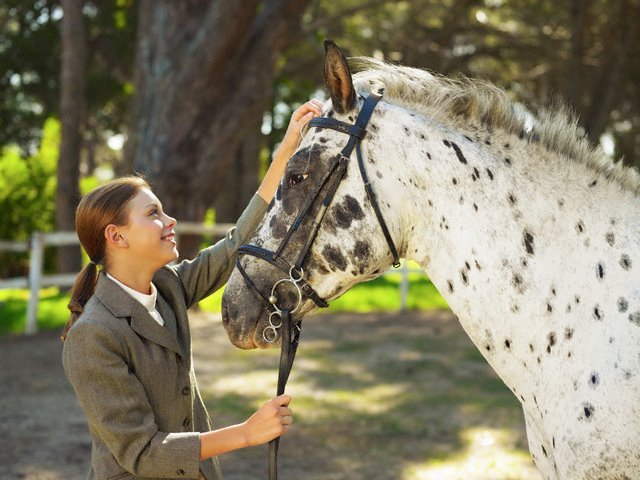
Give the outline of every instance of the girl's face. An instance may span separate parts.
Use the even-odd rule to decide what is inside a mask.
[[[178,252],[176,247],[174,227],[177,221],[163,212],[160,200],[147,188],[143,188],[130,201],[129,224],[122,229],[132,261],[137,263],[141,261],[155,267],[159,268],[178,258]]]

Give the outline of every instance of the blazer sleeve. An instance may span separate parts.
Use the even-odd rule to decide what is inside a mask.
[[[191,306],[220,288],[226,283],[234,267],[239,246],[247,242],[255,230],[267,209],[268,205],[261,197],[255,194],[237,222],[235,227],[229,230],[224,238],[212,246],[204,249],[192,260],[186,260],[172,267],[176,272],[183,285],[187,309]]]
[[[175,478],[178,471],[183,471],[182,476],[189,478],[197,478],[199,474],[200,432],[171,433],[159,431],[154,419],[154,415],[143,387],[135,375],[130,372],[126,360],[126,354],[117,334],[104,324],[79,322],[69,331],[63,347],[63,366],[88,421],[89,429],[104,442],[119,464],[130,473],[137,476],[161,478]]]

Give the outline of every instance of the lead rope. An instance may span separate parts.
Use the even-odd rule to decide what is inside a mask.
[[[288,309],[283,309],[281,312],[282,325],[281,332],[281,350],[279,366],[277,389],[277,396],[284,394],[286,385],[290,374],[298,347],[301,330],[301,321],[292,324],[290,313]],[[279,436],[269,442],[269,480],[277,480],[277,459],[279,444]]]

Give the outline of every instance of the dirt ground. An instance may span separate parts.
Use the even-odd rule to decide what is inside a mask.
[[[282,479],[323,479],[540,480],[526,452],[524,428],[518,403],[481,358],[450,312],[413,312],[402,314],[346,314],[313,316],[305,320],[302,342],[288,391],[294,396],[295,428],[281,441],[280,475]],[[0,479],[56,480],[86,478],[91,442],[83,415],[64,375],[60,361],[61,347],[57,332],[44,332],[31,336],[0,336]],[[192,313],[194,359],[201,392],[217,426],[240,422],[275,391],[277,351],[242,352],[231,347],[219,319],[203,313]],[[256,447],[220,457],[225,480],[266,478],[266,448]]]

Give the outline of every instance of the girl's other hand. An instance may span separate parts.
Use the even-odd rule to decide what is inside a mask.
[[[267,402],[255,413],[246,421],[241,425],[245,431],[246,443],[250,446],[258,445],[269,441],[287,432],[293,422],[292,411],[289,407],[291,397],[285,394],[277,397]]]

